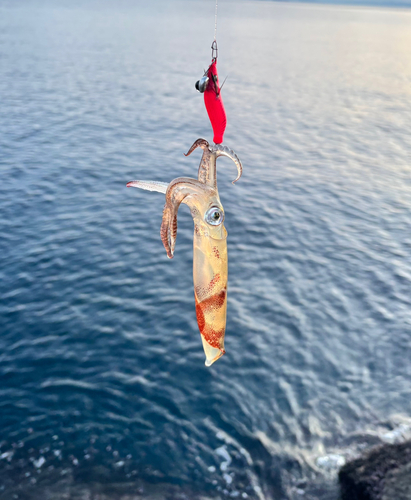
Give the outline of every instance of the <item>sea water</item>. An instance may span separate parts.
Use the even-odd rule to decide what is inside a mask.
[[[168,260],[159,235],[164,195],[125,188],[126,182],[137,178],[167,182],[178,176],[196,177],[201,152],[182,156],[197,138],[213,139],[202,98],[193,86],[209,63],[214,32],[214,4],[210,1],[24,1],[0,3],[0,499],[179,499],[220,498],[336,500],[338,493],[336,471],[347,460],[376,443],[398,441],[409,435],[411,408],[411,133],[411,10],[247,1],[220,1],[218,18],[219,70],[228,120],[225,142],[243,161],[244,175],[234,187],[235,167],[228,159],[218,159],[219,192],[226,214],[229,262],[226,356],[206,369],[195,314],[192,278],[192,222],[188,209],[181,207],[175,257]]]

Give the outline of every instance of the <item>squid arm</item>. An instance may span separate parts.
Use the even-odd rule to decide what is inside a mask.
[[[237,177],[232,182],[233,184],[239,180],[242,174],[242,165],[240,160],[233,150],[221,144],[215,144],[212,146],[205,140],[201,138],[195,141],[185,156],[189,156],[196,148],[200,147],[204,151],[200,162],[198,174],[198,180],[217,189],[216,166],[216,161],[218,157],[223,156],[230,158],[237,166]]]
[[[165,193],[166,202],[164,207],[160,235],[169,258],[173,258],[177,232],[177,214],[179,206],[183,203],[189,206],[194,223],[193,258],[193,277],[197,320],[206,357],[206,366],[210,366],[225,353],[224,340],[226,323],[228,266],[227,257],[227,232],[224,226],[224,211],[218,193],[216,179],[216,159],[220,156],[227,156],[237,164],[238,175],[234,182],[240,178],[242,171],[241,162],[233,151],[221,145],[210,146],[204,139],[198,139],[189,150],[187,156],[198,147],[203,148],[203,156],[199,166],[198,179],[183,177],[175,179],[168,184],[155,181],[131,181],[126,186]]]

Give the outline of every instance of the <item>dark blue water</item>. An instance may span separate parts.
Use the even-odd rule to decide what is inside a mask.
[[[195,316],[192,282],[192,220],[186,207],[181,209],[175,259],[168,261],[159,234],[164,196],[125,188],[126,182],[135,178],[168,181],[178,176],[195,176],[201,154],[182,155],[198,137],[212,138],[201,96],[194,91],[194,83],[208,64],[214,25],[214,6],[209,1],[125,2],[24,1],[0,3],[0,499],[190,499],[223,498],[336,500],[336,471],[343,462],[376,442],[400,440],[410,434],[411,400],[411,135],[411,11],[253,2],[219,2],[220,77],[228,76],[223,93],[229,121],[224,144],[236,150],[244,165],[244,177],[233,187],[235,168],[228,159],[219,159],[219,187],[229,235],[229,282],[226,356],[206,369]]]

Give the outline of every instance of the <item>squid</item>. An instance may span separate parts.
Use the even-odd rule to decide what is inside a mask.
[[[194,223],[193,254],[193,271],[194,291],[197,321],[206,358],[205,365],[210,366],[225,353],[224,342],[226,324],[228,267],[227,254],[227,232],[224,226],[224,210],[219,197],[217,185],[216,161],[219,156],[229,157],[237,165],[237,176],[233,183],[237,182],[242,174],[242,164],[234,151],[220,144],[211,145],[204,139],[199,138],[184,156],[188,156],[199,146],[203,151],[198,171],[198,178],[179,177],[169,183],[138,180],[127,183],[127,187],[133,187],[165,194],[165,200],[160,235],[168,257],[173,259],[177,233],[177,213],[181,202],[189,206]]]

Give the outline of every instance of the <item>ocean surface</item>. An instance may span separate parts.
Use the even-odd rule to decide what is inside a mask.
[[[213,140],[202,97],[193,87],[209,63],[214,29],[214,3],[208,0],[126,1],[1,1],[0,6],[0,499],[51,500],[197,500],[235,498],[257,500],[337,500],[337,468],[374,444],[399,441],[411,435],[411,10],[249,1],[220,1],[218,14],[219,70],[228,120],[224,144],[234,149],[243,162],[244,175],[234,187],[235,165],[225,157],[218,160],[219,192],[226,214],[229,260],[227,355],[207,369],[195,317],[192,277],[192,219],[186,206],[181,207],[175,257],[169,261],[159,236],[164,195],[125,188],[132,179],[167,181],[180,176],[195,177],[201,154],[183,155],[198,137]]]

